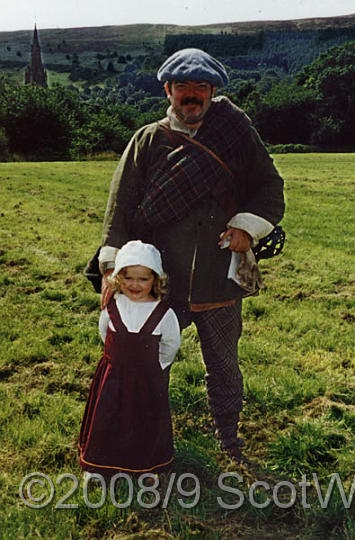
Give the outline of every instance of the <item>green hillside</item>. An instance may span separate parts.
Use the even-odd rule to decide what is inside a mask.
[[[0,96],[0,160],[34,160],[80,159],[103,153],[121,154],[135,129],[165,116],[167,103],[162,85],[156,78],[157,69],[168,55],[181,48],[198,47],[220,59],[228,70],[229,82],[222,92],[249,115],[264,141],[271,146],[289,145],[286,151],[354,151],[355,101],[351,98],[355,93],[355,15],[343,17],[280,22],[240,23],[194,27],[167,25],[137,25],[64,29],[39,29],[39,36],[49,89],[24,84],[24,73],[29,61],[33,30],[0,33]]]
[[[279,21],[232,23],[198,26],[156,25],[148,24],[61,29],[39,29],[40,38],[44,62],[49,73],[50,82],[60,82],[67,84],[78,80],[92,82],[102,81],[115,75],[127,71],[127,65],[133,70],[138,67],[133,64],[136,59],[145,71],[153,68],[176,46],[199,46],[228,60],[231,69],[262,71],[266,69],[277,68],[284,74],[293,73],[309,63],[323,51],[334,45],[355,39],[355,15],[340,17]],[[0,32],[0,70],[18,82],[23,81],[23,71],[29,60],[33,29],[13,32]],[[79,77],[71,76],[77,69],[78,63],[82,69]],[[248,47],[248,38],[255,46]]]

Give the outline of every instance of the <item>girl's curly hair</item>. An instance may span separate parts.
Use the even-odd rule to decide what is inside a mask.
[[[167,277],[164,273],[161,277],[153,270],[150,271],[154,274],[154,279],[151,291],[152,296],[157,300],[161,300],[167,291]],[[121,291],[121,286],[120,277],[125,275],[126,267],[123,267],[120,271],[116,276],[112,278],[111,275],[108,279],[108,282],[112,291],[120,293]]]

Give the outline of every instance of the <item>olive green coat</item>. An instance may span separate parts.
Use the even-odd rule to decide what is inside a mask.
[[[165,132],[156,122],[142,128],[136,133],[128,145],[119,163],[112,180],[104,224],[102,244],[119,248],[129,240],[140,238],[144,241],[152,243],[161,251],[164,268],[169,277],[171,305],[217,303],[235,299],[241,294],[240,288],[231,280],[226,278],[231,256],[229,249],[221,249],[218,245],[219,235],[226,230],[226,224],[230,218],[215,199],[209,194],[184,218],[180,222],[159,227],[152,231],[132,230],[132,223],[135,210],[142,199],[149,180],[154,172],[157,163],[169,153],[173,147]],[[284,213],[283,182],[255,129],[249,123],[245,129],[246,116],[225,98],[212,102],[211,109],[227,105],[234,115],[243,115],[244,128],[242,136],[235,138],[235,145],[229,145],[228,153],[223,154],[223,145],[219,154],[235,175],[235,194],[231,193],[231,198],[238,192],[238,201],[234,213],[248,212],[261,217],[274,224],[280,221]],[[207,114],[203,124],[203,141],[206,145],[209,130],[214,131],[214,124],[209,125]],[[198,140],[199,131],[195,137]]]

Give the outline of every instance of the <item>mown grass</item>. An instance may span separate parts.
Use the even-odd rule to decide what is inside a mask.
[[[241,428],[252,467],[237,466],[222,454],[214,437],[204,386],[204,370],[194,328],[187,329],[171,375],[171,399],[176,445],[175,482],[170,503],[149,509],[138,504],[136,480],[132,505],[118,509],[109,500],[100,508],[91,508],[84,502],[82,477],[77,462],[76,442],[90,381],[102,351],[97,329],[99,300],[81,271],[100,241],[101,225],[114,162],[0,164],[1,289],[0,432],[1,539],[37,538],[76,539],[108,538],[301,539],[355,539],[354,501],[348,509],[336,485],[326,508],[322,508],[312,472],[316,474],[324,498],[333,474],[338,473],[348,498],[354,478],[355,444],[355,383],[353,329],[355,317],[353,298],[353,187],[355,158],[354,154],[302,154],[277,156],[276,162],[286,181],[287,210],[284,222],[288,240],[282,256],[261,263],[268,289],[260,295],[244,302],[244,328],[239,355],[245,382],[245,401]],[[28,508],[18,495],[22,477],[36,470],[50,476],[56,489],[52,504],[40,509]],[[293,483],[297,493],[295,503],[281,509],[272,498],[272,490],[280,481]],[[192,494],[181,496],[175,484],[185,472],[197,476],[201,490],[198,505],[185,509],[181,502],[193,501],[196,480],[192,477],[179,486]],[[64,503],[79,505],[75,508],[54,508],[74,485],[70,477],[55,483],[62,472],[76,475],[80,485]],[[292,494],[289,483],[277,487],[277,498],[287,506]],[[229,492],[217,481],[222,473],[237,473],[223,482],[235,489]],[[300,484],[305,477],[310,484],[305,505]],[[101,490],[91,486],[90,502],[100,501]],[[127,490],[121,483],[115,497],[124,502]],[[237,508],[224,508],[217,500],[236,506],[243,495],[246,500]],[[259,507],[250,500],[249,488],[261,481],[253,492]],[[162,480],[161,497],[166,493],[168,478]]]

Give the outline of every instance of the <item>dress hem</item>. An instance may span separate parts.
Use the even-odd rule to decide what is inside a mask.
[[[124,471],[133,473],[137,473],[154,472],[158,469],[161,469],[171,465],[174,460],[174,455],[167,461],[163,463],[152,466],[147,468],[137,469],[133,469],[125,467],[114,465],[103,465],[87,461],[83,458],[81,449],[79,446],[79,450],[80,458],[79,456],[80,465],[83,469],[87,467],[92,467],[104,470],[111,470]]]

